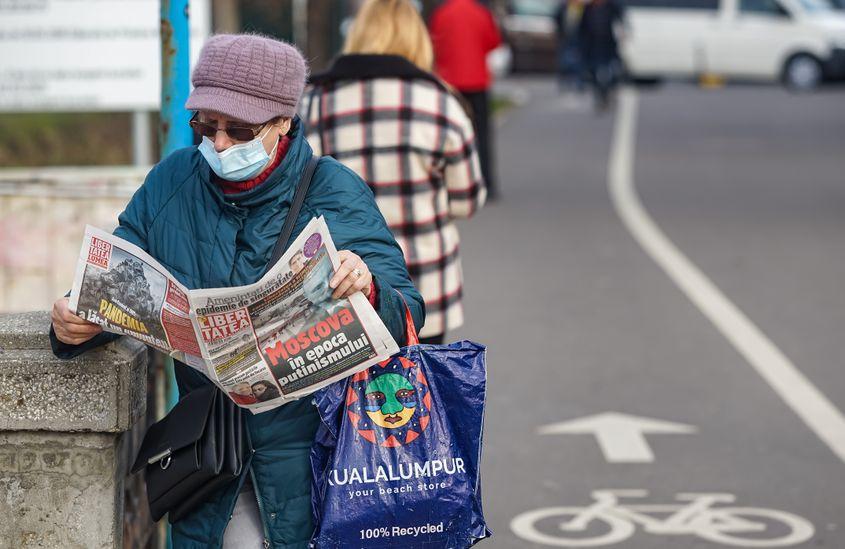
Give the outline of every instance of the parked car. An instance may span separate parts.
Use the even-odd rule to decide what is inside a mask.
[[[627,10],[627,39],[623,41],[622,53],[629,75],[644,80],[669,76],[690,77],[707,73],[713,73],[727,77],[767,81],[782,81],[791,88],[802,90],[815,88],[825,78],[840,78],[845,76],[845,14],[835,10],[828,0],[624,0]]]
[[[556,70],[556,43],[554,15],[560,0],[508,0],[506,4],[506,12],[501,22],[504,39],[510,47],[512,56],[511,66],[513,71],[533,71],[552,72]]]

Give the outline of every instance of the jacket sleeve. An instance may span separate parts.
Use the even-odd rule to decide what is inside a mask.
[[[147,232],[151,223],[149,193],[148,183],[156,170],[155,168],[147,177],[143,185],[137,190],[124,210],[119,216],[119,224],[113,234],[147,250]],[[113,341],[120,337],[118,334],[103,332],[78,345],[67,344],[58,340],[51,322],[49,335],[53,354],[60,359],[72,359],[89,350],[96,348]]]
[[[417,330],[422,328],[425,316],[424,301],[409,277],[403,253],[377,206],[372,192],[356,173],[333,160],[322,160],[314,179],[325,179],[328,192],[309,192],[309,207],[314,215],[324,215],[337,250],[350,250],[362,258],[373,275],[377,289],[377,302],[376,311],[398,344],[406,344],[405,302],[409,308]]]
[[[447,117],[450,122],[444,143],[444,179],[448,195],[449,213],[454,218],[469,218],[484,205],[486,198],[486,191],[483,181],[472,123],[455,98],[450,96],[447,101]]]
[[[430,17],[427,25],[433,48],[436,56],[437,53],[440,49],[440,21],[439,8],[436,8]]]
[[[53,354],[60,359],[72,359],[92,349],[94,349],[118,339],[121,335],[113,333],[102,332],[87,341],[77,345],[67,344],[57,339],[52,323],[49,332],[49,337]]]
[[[500,31],[493,14],[490,10],[486,10],[487,13],[488,23],[486,46],[488,51],[494,50],[502,44],[502,39]]]

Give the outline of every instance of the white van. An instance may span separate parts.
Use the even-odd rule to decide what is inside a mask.
[[[745,79],[776,81],[780,79],[788,86],[799,89],[814,89],[825,77],[838,78],[845,75],[845,12],[834,10],[828,0],[622,0],[626,8],[626,33],[621,45],[621,53],[630,76],[640,79],[662,78],[667,76],[690,77],[708,73]]]

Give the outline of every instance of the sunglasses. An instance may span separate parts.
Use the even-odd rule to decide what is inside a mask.
[[[225,132],[229,138],[235,141],[252,141],[268,123],[264,123],[257,126],[243,126],[227,125]],[[189,123],[192,129],[201,136],[214,140],[218,131],[220,131],[217,126],[198,120],[198,114],[194,114]]]

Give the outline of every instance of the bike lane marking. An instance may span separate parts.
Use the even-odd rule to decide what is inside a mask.
[[[654,463],[654,454],[644,434],[688,434],[697,432],[697,428],[690,425],[612,412],[600,414],[538,427],[537,433],[541,435],[584,434],[595,435],[606,461],[610,463]]]
[[[595,501],[590,505],[540,508],[522,513],[511,520],[510,529],[520,538],[537,544],[560,547],[597,547],[619,543],[631,537],[641,526],[643,532],[658,536],[694,536],[721,545],[740,547],[787,547],[801,544],[812,538],[815,532],[814,525],[802,517],[782,510],[750,507],[719,506],[736,502],[735,495],[727,493],[678,493],[674,504],[631,504],[619,498],[642,498],[648,496],[648,490],[621,490],[595,490],[592,495]],[[779,523],[769,537],[764,537],[774,523]],[[595,524],[604,525],[596,533]]]
[[[828,447],[845,463],[845,417],[827,397],[804,376],[774,343],[693,264],[663,232],[645,210],[634,187],[633,165],[638,99],[635,90],[623,89],[619,93],[619,104],[614,128],[608,176],[609,191],[615,209],[627,229],[638,243],[687,297],[711,322],[757,372]]]

